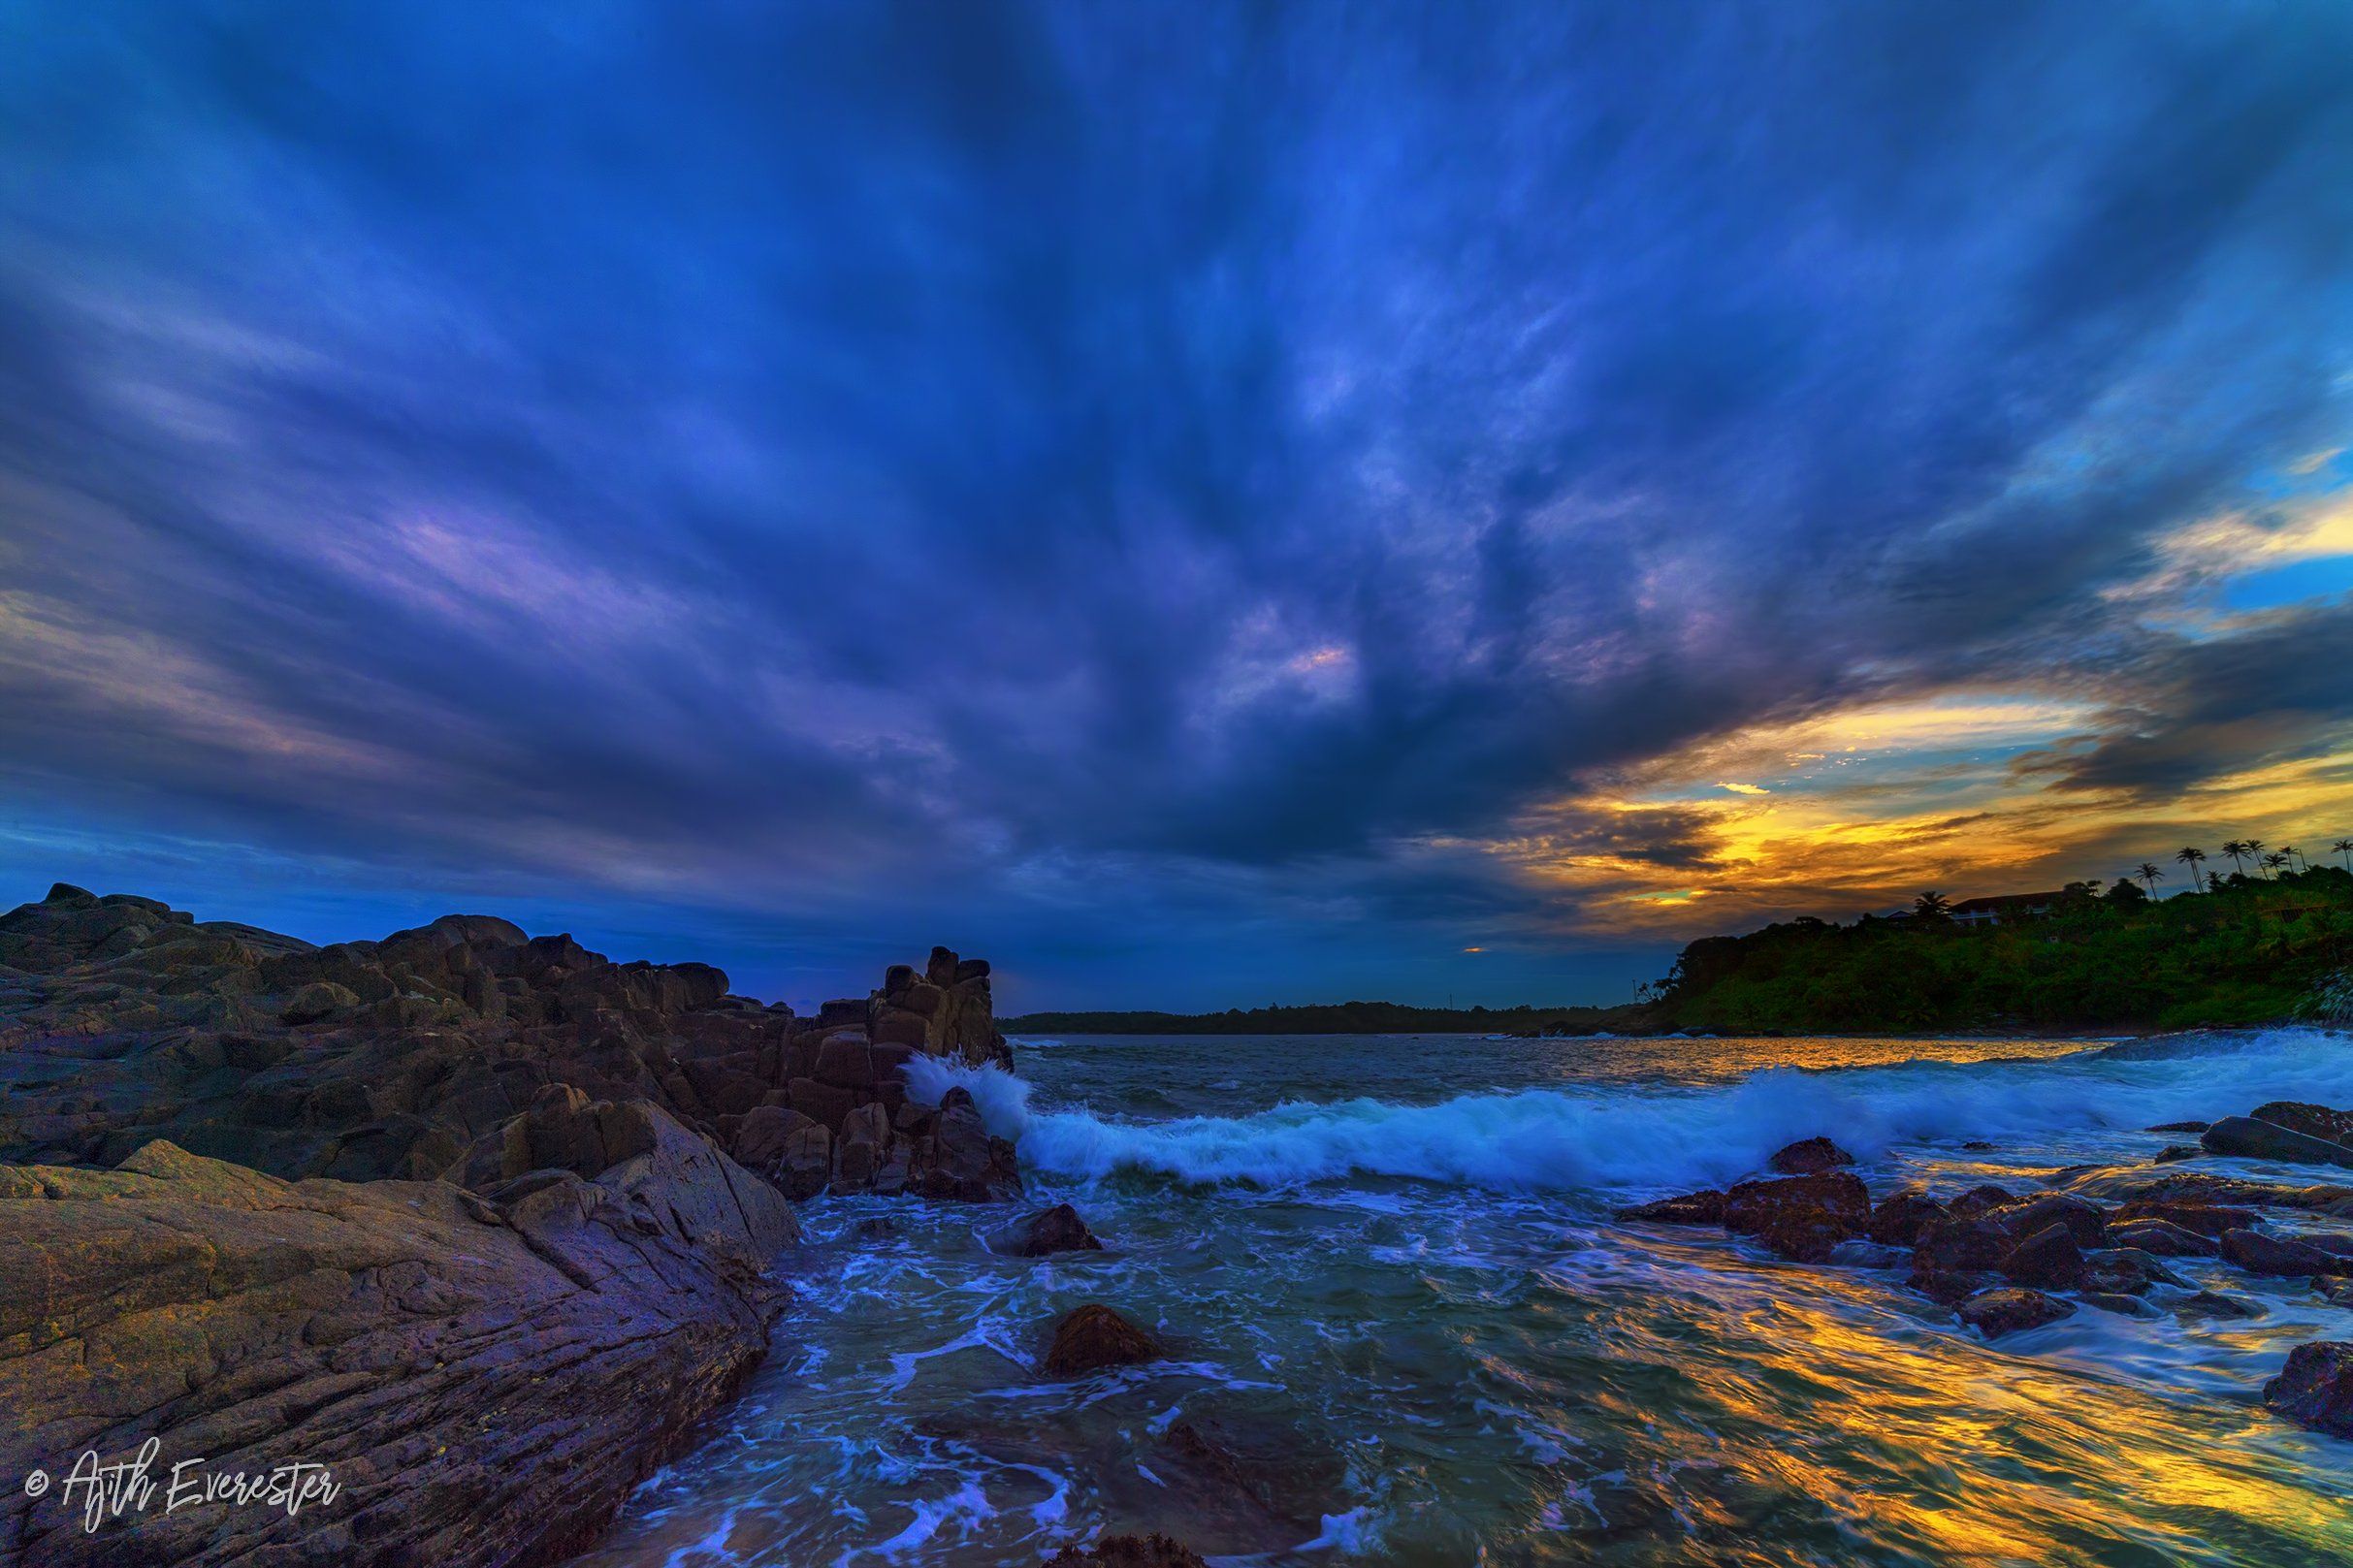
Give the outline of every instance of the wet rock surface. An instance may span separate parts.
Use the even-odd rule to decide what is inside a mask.
[[[1190,1549],[1169,1537],[1157,1534],[1146,1536],[1112,1536],[1087,1548],[1066,1547],[1047,1563],[1047,1568],[1209,1568],[1204,1558]]]
[[[1059,1321],[1041,1367],[1048,1376],[1059,1378],[1078,1377],[1096,1370],[1147,1362],[1163,1355],[1158,1341],[1110,1307],[1091,1302],[1074,1309]]]
[[[2303,1425],[2342,1437],[2353,1437],[2353,1344],[2337,1341],[2313,1341],[2294,1348],[2281,1373],[2266,1384],[2262,1393],[2266,1405],[2280,1415]]]
[[[0,1557],[27,1568],[246,1562],[287,1565],[536,1564],[556,1561],[595,1540],[635,1483],[682,1448],[760,1359],[783,1294],[762,1270],[797,1234],[790,1204],[697,1136],[643,1103],[626,1107],[648,1141],[602,1169],[542,1168],[485,1197],[443,1182],[285,1180],[152,1142],[111,1170],[16,1165],[0,1173],[0,1399],[12,1413],[0,1457],[12,1477],[90,1449],[111,1463],[156,1440],[160,1464],[201,1457],[209,1470],[260,1472],[297,1461],[329,1466],[340,1494],[293,1516],[272,1508],[149,1509],[85,1532],[79,1510],[10,1488],[0,1499]]]
[[[557,1561],[592,1544],[634,1483],[684,1446],[762,1357],[784,1290],[768,1270],[798,1234],[790,1200],[833,1191],[983,1200],[1019,1190],[1014,1152],[960,1087],[928,1105],[912,1100],[903,1069],[919,1056],[965,1069],[1011,1060],[993,1020],[987,965],[937,947],[924,967],[896,966],[870,997],[828,1003],[813,1020],[729,993],[725,974],[704,964],[616,963],[562,936],[534,938],[497,916],[455,914],[375,941],[318,945],[233,922],[202,923],[154,900],[62,886],[0,918],[0,1398],[18,1414],[0,1443],[11,1475],[93,1448],[110,1461],[155,1438],[163,1454],[253,1472],[294,1460],[329,1466],[342,1491],[329,1508],[159,1511],[91,1533],[12,1487],[0,1498],[0,1559],[12,1564],[531,1565]],[[1120,1354],[1115,1333],[1084,1339],[1094,1355]]]

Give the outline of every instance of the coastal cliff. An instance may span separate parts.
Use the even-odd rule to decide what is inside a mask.
[[[682,1446],[760,1360],[788,1287],[771,1266],[799,1235],[790,1200],[826,1191],[985,1200],[1018,1192],[1013,1145],[988,1134],[968,1093],[913,1099],[903,1070],[918,1055],[969,1067],[1011,1060],[994,1021],[986,964],[936,948],[925,967],[895,966],[870,997],[826,1003],[814,1020],[728,993],[725,975],[706,965],[616,964],[563,936],[532,938],[503,919],[457,914],[376,941],[320,945],[229,922],[200,922],[156,901],[61,886],[0,918],[0,1400],[17,1414],[0,1444],[0,1559],[30,1564],[544,1564],[580,1550],[602,1532],[631,1487]],[[281,1478],[338,1489],[303,1507],[166,1506],[172,1466],[189,1460],[198,1477]],[[117,1470],[113,1488],[62,1486],[83,1453]],[[22,1481],[39,1469],[58,1490],[45,1497]]]

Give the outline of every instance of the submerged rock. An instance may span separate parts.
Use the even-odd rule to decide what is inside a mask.
[[[1144,1363],[1160,1358],[1163,1352],[1155,1339],[1115,1311],[1102,1304],[1090,1303],[1076,1308],[1060,1320],[1042,1366],[1048,1377],[1068,1378],[1106,1368]]]
[[[2047,1325],[2072,1315],[2077,1310],[2073,1303],[2034,1289],[2004,1288],[1982,1292],[1962,1302],[1957,1310],[1961,1319],[1989,1339]]]
[[[2272,1236],[2254,1230],[2233,1230],[2222,1236],[2219,1249],[2223,1260],[2251,1273],[2275,1276],[2353,1275],[2353,1260],[2303,1239]]]
[[[1724,1223],[1726,1196],[1722,1190],[1709,1189],[1620,1209],[1617,1214],[1618,1219],[1687,1225],[1719,1225]]]
[[[990,1251],[1006,1256],[1033,1258],[1068,1251],[1101,1251],[1102,1244],[1071,1204],[1064,1203],[1021,1217],[992,1233],[986,1243]]]
[[[2290,1354],[2281,1373],[2265,1384],[2263,1394],[2264,1404],[2281,1416],[2308,1427],[2341,1437],[2353,1437],[2353,1344],[2336,1341],[2311,1341],[2297,1346]]]
[[[1855,1158],[1825,1136],[1816,1136],[1786,1145],[1771,1156],[1768,1165],[1770,1169],[1783,1174],[1797,1175],[1817,1174],[1855,1165]]]
[[[1204,1557],[1168,1536],[1155,1533],[1149,1536],[1111,1536],[1087,1548],[1066,1547],[1047,1563],[1045,1568],[1209,1568]]]
[[[2240,1297],[2210,1291],[2202,1291],[2172,1303],[2176,1316],[2187,1319],[2250,1319],[2265,1316],[2265,1309],[2258,1304]]]

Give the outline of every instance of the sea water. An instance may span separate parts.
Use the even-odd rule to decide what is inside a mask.
[[[2303,1339],[2353,1336],[2353,1322],[2301,1281],[2254,1281],[2217,1263],[2183,1259],[2145,1321],[2088,1309],[1990,1345],[1902,1285],[1902,1268],[1788,1264],[1720,1232],[1617,1222],[1618,1205],[1752,1174],[1784,1142],[1825,1134],[1855,1154],[1875,1195],[1917,1181],[1944,1194],[1989,1180],[2028,1193],[2057,1168],[2146,1160],[2168,1141],[2151,1124],[2240,1113],[2271,1098],[2353,1104],[2353,1040],[2312,1030],[2104,1042],[1982,1040],[1488,1040],[1475,1037],[1081,1037],[1015,1041],[1016,1072],[932,1072],[917,1092],[966,1084],[996,1130],[1019,1137],[1029,1194],[1020,1205],[966,1207],[826,1198],[802,1206],[808,1241],[778,1264],[797,1287],[767,1364],[703,1445],[642,1487],[593,1565],[1030,1564],[1101,1531],[1165,1529],[1226,1564],[2314,1564],[2353,1556],[2353,1444],[2288,1426],[2260,1406],[2259,1389]],[[1166,1341],[1163,1361],[1065,1382],[1038,1371],[1054,1319],[1083,1301],[1110,1303]],[[1061,1200],[1078,1205],[1107,1250],[1022,1261],[988,1252],[984,1236],[1016,1213]],[[2207,1285],[2253,1302],[2257,1318],[2179,1317],[2169,1304]],[[2278,1176],[2228,1161],[2189,1168]]]

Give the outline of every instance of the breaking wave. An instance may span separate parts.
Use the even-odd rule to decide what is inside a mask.
[[[1533,1089],[1474,1094],[1419,1105],[1370,1099],[1287,1104],[1254,1115],[1144,1122],[1103,1118],[1084,1110],[1032,1110],[1025,1082],[1000,1070],[919,1062],[910,1069],[911,1092],[932,1104],[951,1081],[970,1088],[993,1133],[1019,1137],[1023,1163],[1055,1174],[1092,1179],[1123,1172],[1157,1173],[1189,1182],[1285,1186],[1369,1175],[1508,1190],[1646,1189],[1727,1180],[1756,1169],[1774,1149],[1795,1139],[1825,1133],[1868,1160],[1900,1143],[1979,1138],[2018,1141],[2238,1113],[2274,1098],[2353,1103],[2353,1038],[2311,1030],[2278,1030],[2241,1036],[2192,1036],[2096,1048],[2054,1059],[1962,1063],[1925,1062],[1818,1071],[1777,1067],[1723,1086]]]

